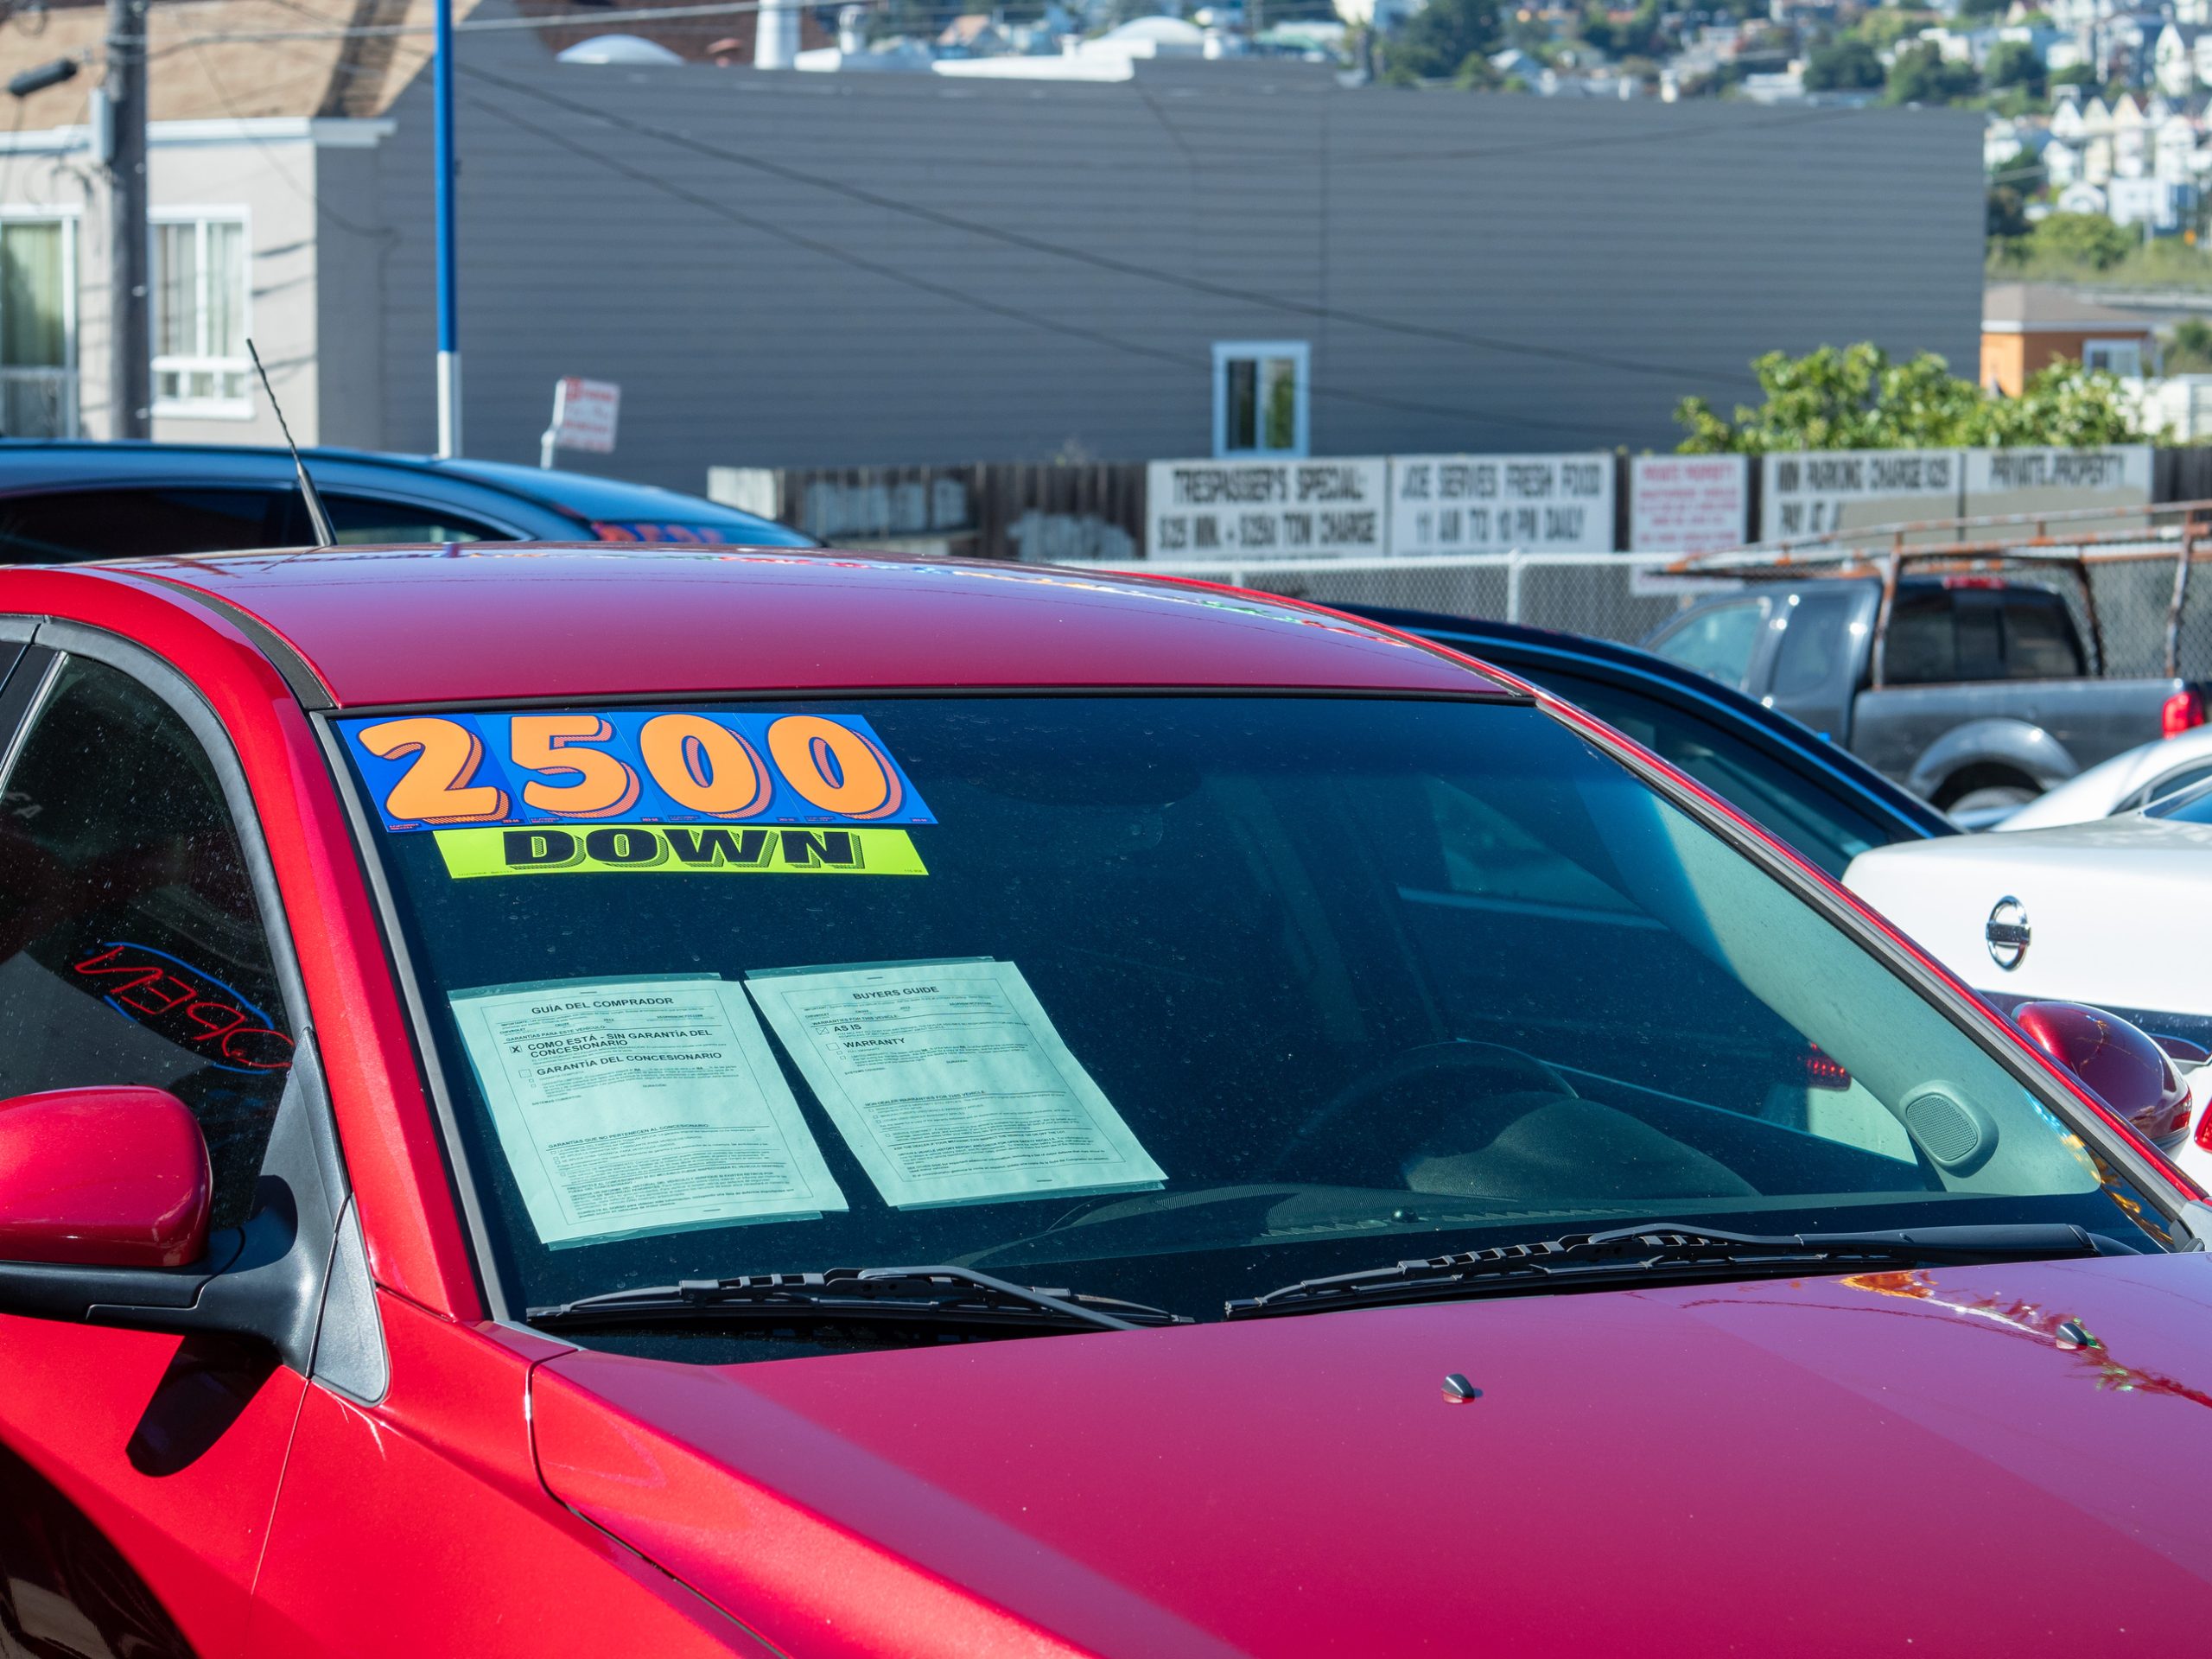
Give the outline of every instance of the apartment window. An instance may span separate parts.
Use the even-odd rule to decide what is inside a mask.
[[[1214,450],[1216,456],[1303,457],[1307,452],[1310,347],[1303,341],[1222,342],[1213,346]]]
[[[2084,365],[2090,370],[2102,370],[2124,378],[2139,378],[2143,372],[2143,346],[2139,340],[2128,339],[2094,340],[2085,340],[2083,356]]]
[[[242,218],[207,216],[157,222],[153,227],[153,370],[156,413],[244,418],[251,416],[251,366],[246,352],[248,287],[247,229]]]
[[[69,437],[76,435],[74,220],[0,213],[0,437]]]

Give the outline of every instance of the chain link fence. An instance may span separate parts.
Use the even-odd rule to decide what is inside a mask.
[[[2096,641],[2108,677],[2164,677],[2212,680],[2212,503],[2195,502],[1855,530],[1815,543],[1764,547],[1673,563],[1618,554],[1471,554],[1402,558],[1220,559],[1099,563],[1085,567],[1191,577],[1332,605],[1372,605],[1507,621],[1635,644],[1701,595],[1764,582],[1834,579],[1938,581],[1970,586],[1999,582],[2044,587],[2065,600],[2082,638]]]

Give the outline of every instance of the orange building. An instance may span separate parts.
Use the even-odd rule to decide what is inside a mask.
[[[2154,325],[2139,315],[2084,301],[2063,288],[2050,284],[2012,283],[1989,286],[1985,292],[1979,379],[1982,386],[2018,397],[2029,375],[2063,358],[2129,377],[2156,369],[2157,348]]]

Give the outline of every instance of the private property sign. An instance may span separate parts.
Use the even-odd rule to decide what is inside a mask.
[[[1241,558],[1382,556],[1386,550],[1383,537],[1388,467],[1383,458],[1370,457],[1310,461],[1246,461],[1201,460],[1154,461],[1147,467],[1147,549],[1152,558],[1185,559],[1231,556]]]
[[[556,384],[552,423],[542,436],[542,465],[550,467],[552,451],[557,448],[604,454],[614,451],[620,395],[619,385],[568,376]]]
[[[1510,551],[1586,552],[1611,550],[1614,544],[1614,463],[1611,454],[1537,455],[1431,454],[1390,457],[1390,551],[1394,556]]]
[[[1964,475],[1964,512],[1970,516],[2036,512],[2148,504],[2152,486],[2152,449],[2149,444],[2077,449],[2025,447],[1967,451]]]
[[[1724,550],[1741,546],[1746,537],[1749,489],[1749,458],[1740,455],[1643,455],[1633,460],[1630,483],[1630,550],[1637,552],[1690,554]]]

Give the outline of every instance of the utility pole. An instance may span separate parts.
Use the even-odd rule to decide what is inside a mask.
[[[147,156],[146,25],[149,0],[107,0],[106,137],[110,180],[111,283],[110,287],[110,401],[112,438],[143,439],[150,435],[151,371]]]
[[[434,58],[434,143],[437,336],[437,454],[442,457],[458,457],[462,452],[461,367],[457,334],[457,289],[455,232],[455,156],[454,123],[454,41],[452,0],[436,0]],[[130,0],[110,0],[111,6]]]

